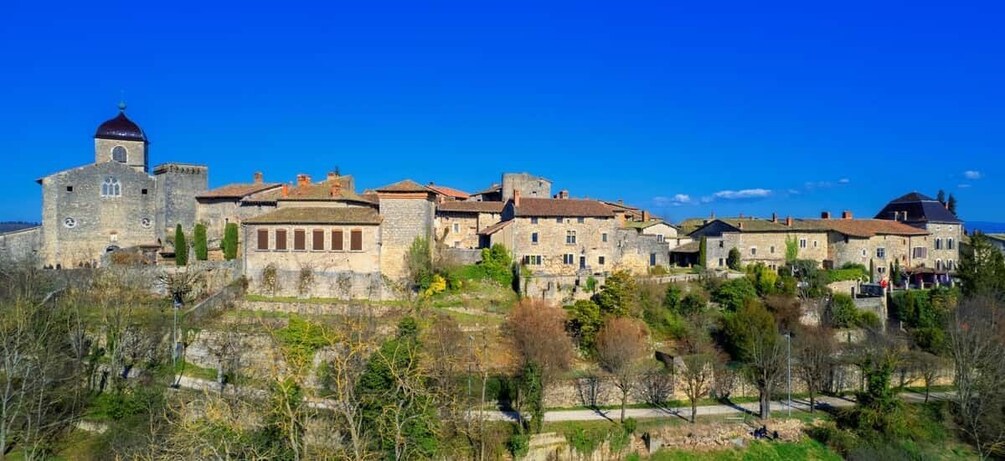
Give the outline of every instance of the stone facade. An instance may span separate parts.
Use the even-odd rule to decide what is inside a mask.
[[[0,233],[0,259],[19,261],[34,259],[38,257],[38,251],[41,247],[42,235],[42,230],[40,226],[28,228],[4,233]]]
[[[545,178],[525,173],[505,173],[502,177],[502,201],[505,202],[513,198],[513,192],[517,190],[521,191],[523,197],[532,198],[551,198],[551,181]]]
[[[104,253],[122,248],[143,246],[149,248],[159,247],[177,223],[190,230],[195,222],[195,195],[207,189],[207,168],[199,165],[165,164],[156,168],[153,176],[147,174],[148,156],[146,136],[122,111],[118,116],[100,125],[94,139],[94,163],[55,173],[39,179],[43,197],[40,262],[47,267],[64,268],[99,265]]]
[[[407,276],[406,260],[408,251],[416,238],[424,238],[431,242],[432,232],[435,213],[435,203],[431,194],[421,193],[381,193],[379,206],[380,214],[384,220],[380,228],[381,244],[380,265],[382,273],[393,280],[398,280]]]

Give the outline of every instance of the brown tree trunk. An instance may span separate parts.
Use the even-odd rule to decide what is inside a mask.
[[[696,421],[697,399],[691,399],[691,410],[690,423],[694,424]]]
[[[626,410],[626,405],[628,393],[627,387],[622,390],[621,409],[620,419],[621,423],[624,423]]]
[[[809,390],[809,396],[810,412],[811,414],[815,412],[815,395],[811,387]]]
[[[770,418],[770,394],[765,390],[760,390],[760,410],[760,419],[766,419]]]

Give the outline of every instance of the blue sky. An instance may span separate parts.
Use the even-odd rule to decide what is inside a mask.
[[[112,115],[123,90],[131,116],[151,137],[151,162],[183,161],[208,164],[211,186],[249,180],[253,171],[264,170],[267,180],[290,181],[301,171],[318,178],[336,167],[356,177],[359,190],[409,178],[475,191],[499,180],[502,171],[529,171],[548,177],[574,195],[624,200],[676,220],[690,216],[747,214],[809,216],[849,209],[859,216],[873,215],[886,201],[915,189],[933,195],[940,187],[958,196],[963,219],[1005,221],[1005,166],[1000,159],[1005,145],[1005,38],[999,28],[1003,10],[993,3],[843,2],[830,7],[819,2],[354,2],[48,2],[8,0],[0,27],[0,139],[7,190],[0,198],[0,219],[40,219],[39,176],[92,161],[92,131]]]

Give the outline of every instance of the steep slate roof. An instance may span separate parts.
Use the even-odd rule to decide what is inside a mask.
[[[376,189],[377,192],[430,192],[430,189],[410,179],[406,179],[395,183],[381,187]]]
[[[380,224],[382,219],[376,210],[370,208],[354,207],[327,207],[321,208],[299,207],[281,208],[267,214],[244,220],[244,224],[350,224],[373,225]]]
[[[529,198],[520,198],[520,206],[514,206],[515,217],[613,217],[613,212],[611,208],[602,202],[594,200]]]
[[[479,235],[490,235],[506,227],[511,224],[512,224],[513,220],[508,220],[506,221],[502,221],[491,226],[485,228],[478,232]]]
[[[430,183],[427,188],[438,194],[457,199],[463,200],[469,198],[471,194],[460,190],[445,186],[437,185]]]
[[[227,185],[214,189],[210,190],[196,196],[196,198],[243,198],[247,196],[281,186],[281,183],[270,183],[244,184],[236,183]]]
[[[874,218],[878,219],[893,220],[896,212],[906,213],[908,217],[902,221],[915,223],[926,222],[957,223],[963,222],[945,207],[946,206],[934,199],[918,192],[913,192],[890,201]]]
[[[505,205],[505,202],[481,201],[449,201],[438,204],[438,210],[446,212],[460,212],[483,213],[501,213]]]

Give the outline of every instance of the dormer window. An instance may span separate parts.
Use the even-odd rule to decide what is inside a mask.
[[[116,197],[121,196],[121,185],[118,179],[114,177],[106,177],[103,182],[101,186],[101,197]]]
[[[127,150],[122,146],[115,146],[112,150],[112,160],[116,162],[123,163],[127,163]]]

